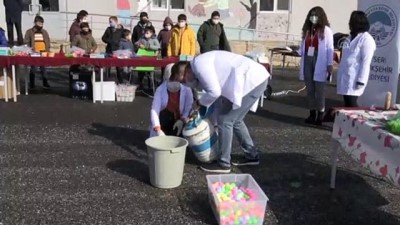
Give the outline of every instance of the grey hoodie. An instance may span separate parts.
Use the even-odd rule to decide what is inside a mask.
[[[144,36],[139,39],[140,40],[135,43],[136,45],[140,45],[141,44],[145,46],[145,49],[150,50],[155,50],[155,51],[160,49],[160,44],[158,40],[157,39],[156,35],[154,35],[149,39],[145,38]]]

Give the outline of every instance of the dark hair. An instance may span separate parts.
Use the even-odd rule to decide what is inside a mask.
[[[110,16],[109,19],[110,20],[114,20],[118,22],[118,17],[114,16]]]
[[[319,32],[320,37],[323,38],[324,38],[325,25],[326,26],[330,26],[327,16],[323,8],[319,6],[312,8],[308,13],[303,26],[302,31],[302,37],[303,39],[306,38],[307,34],[312,30],[313,26],[312,21],[311,23],[310,18],[313,14],[314,15],[318,17],[318,21],[316,25],[315,26]]]
[[[89,28],[89,24],[86,22],[82,23],[80,25],[81,30],[83,28]]]
[[[179,75],[180,70],[183,68],[185,68],[186,69],[190,63],[183,61],[181,61],[176,63],[172,66],[171,71],[171,75],[169,79],[170,80],[175,80],[176,76]]]
[[[363,11],[353,11],[350,17],[349,25],[351,37],[352,39],[358,35],[359,33],[363,33],[369,31],[370,27],[370,24],[366,15]]]
[[[220,17],[220,13],[217,11],[213,11],[211,15],[211,19],[212,18],[216,16]]]
[[[147,26],[144,28],[144,32],[151,31],[153,33],[155,33],[155,31],[153,27],[151,26]]]
[[[124,29],[122,34],[123,36],[121,37],[125,38],[127,36],[131,34],[131,31],[128,29]]]
[[[77,15],[76,21],[77,19],[78,23],[80,21],[85,17],[88,16],[88,12],[84,10],[81,10]]]
[[[44,18],[41,16],[37,15],[36,17],[35,15],[34,22],[35,23],[39,22],[44,23]]]
[[[141,18],[146,17],[148,18],[148,13],[146,12],[141,12],[139,17]]]
[[[187,16],[184,14],[180,14],[178,17],[178,22],[181,20],[187,21]]]

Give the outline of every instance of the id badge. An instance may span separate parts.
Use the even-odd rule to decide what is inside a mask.
[[[307,55],[310,56],[314,56],[315,48],[311,46],[308,48],[308,52]]]

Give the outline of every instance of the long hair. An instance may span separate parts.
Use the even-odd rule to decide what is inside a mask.
[[[321,38],[325,38],[324,37],[325,26],[330,26],[327,16],[323,8],[319,6],[312,8],[308,13],[303,26],[302,31],[302,38],[305,39],[308,33],[312,30],[313,26],[319,31],[319,35]],[[316,25],[313,25],[311,21],[310,22],[310,17],[314,15],[318,17],[318,21]]]
[[[361,11],[353,11],[350,18],[349,25],[351,37],[353,40],[359,33],[363,33],[369,31],[370,27],[370,24],[367,17],[365,13]]]

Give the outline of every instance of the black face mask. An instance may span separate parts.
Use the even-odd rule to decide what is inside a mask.
[[[142,24],[146,24],[148,21],[148,19],[142,19],[140,20]]]
[[[89,34],[89,31],[82,31],[82,34],[86,35]]]

